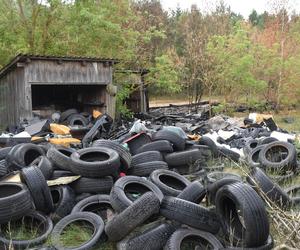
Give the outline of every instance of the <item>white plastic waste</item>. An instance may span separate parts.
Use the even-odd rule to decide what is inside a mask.
[[[139,119],[140,120],[135,121],[129,132],[130,133],[138,133],[151,131],[145,126],[145,122],[144,122]]]

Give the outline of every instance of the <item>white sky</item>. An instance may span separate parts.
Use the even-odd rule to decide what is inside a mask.
[[[231,6],[231,10],[237,13],[241,14],[247,19],[249,15],[252,11],[254,8],[258,13],[262,13],[266,10],[270,11],[271,7],[270,4],[270,0],[224,0],[225,4]],[[217,1],[215,0],[161,0],[162,5],[165,10],[174,9],[179,5],[182,9],[190,9],[191,4],[195,4],[201,9],[208,9],[212,7]],[[291,3],[292,9],[296,9],[296,12],[299,12],[300,8],[300,0],[290,0],[290,5]]]

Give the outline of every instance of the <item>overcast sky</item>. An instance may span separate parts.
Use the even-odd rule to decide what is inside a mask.
[[[269,7],[270,0],[223,0],[226,4],[231,6],[232,11],[242,14],[246,19],[252,11],[254,8],[258,13],[262,13],[266,10],[270,10],[270,5]],[[212,2],[213,3],[217,2],[214,0],[161,0],[164,9],[168,10],[171,9],[175,9],[178,5],[183,9],[190,9],[191,4],[195,4],[201,9],[207,9],[206,7],[212,6]],[[300,0],[290,0],[291,3],[293,7],[292,8],[299,12],[300,8]]]

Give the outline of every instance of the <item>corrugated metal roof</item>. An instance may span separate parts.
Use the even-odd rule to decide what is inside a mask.
[[[0,78],[15,67],[18,62],[27,62],[30,60],[42,60],[69,61],[90,62],[95,62],[110,63],[115,64],[119,63],[119,60],[110,58],[106,58],[86,57],[66,56],[43,55],[20,54],[15,57],[6,65],[0,70]]]

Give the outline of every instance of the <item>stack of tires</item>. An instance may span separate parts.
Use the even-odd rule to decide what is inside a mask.
[[[243,150],[246,152],[247,160],[250,170],[250,174],[247,180],[255,189],[259,188],[270,200],[272,202],[283,209],[287,209],[292,205],[297,205],[298,197],[293,198],[280,186],[286,186],[291,184],[294,178],[298,175],[299,169],[297,161],[297,155],[295,146],[292,143],[279,141],[274,138],[269,137],[263,139],[250,141]],[[295,188],[288,188],[289,193],[292,194]]]
[[[272,249],[273,241],[270,235],[268,217],[263,200],[257,193],[252,182],[244,183],[241,177],[214,171],[192,182],[184,176],[196,171],[202,171],[202,165],[214,152],[209,145],[194,145],[172,130],[160,130],[152,135],[151,141],[141,146],[133,155],[119,142],[107,140],[96,140],[90,147],[78,149],[47,145],[21,144],[11,148],[0,149],[0,213],[0,249],[29,249],[35,247],[35,249],[102,249],[108,241],[113,243],[119,249],[230,249]],[[66,229],[75,224],[83,229],[87,223],[93,232],[89,239],[78,246],[66,246],[63,239]],[[35,228],[35,236],[30,239],[19,239],[9,232],[12,225]],[[19,174],[21,182],[11,182],[10,175]],[[76,181],[68,182],[70,176],[77,176]],[[58,182],[67,184],[54,185]],[[289,163],[287,169],[294,165]]]
[[[81,126],[85,127],[90,123],[91,119],[91,115],[88,113],[84,112],[80,113],[75,109],[68,109],[60,114],[59,118],[59,122],[62,124],[64,124],[72,127],[77,126]]]

